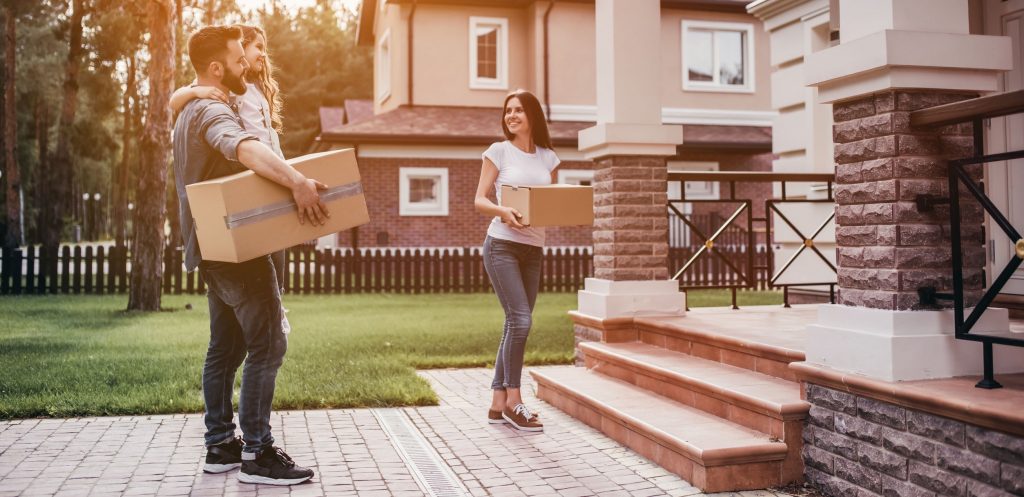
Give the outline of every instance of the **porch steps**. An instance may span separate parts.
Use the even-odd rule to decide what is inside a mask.
[[[587,369],[622,380],[665,397],[781,439],[784,435],[782,422],[800,420],[806,417],[810,404],[800,399],[800,386],[796,383],[741,368],[688,355],[641,343],[609,343],[592,342],[580,344],[586,355]]]
[[[571,368],[532,373],[537,382],[539,397],[690,481],[707,493],[775,487],[802,480],[802,428],[811,405],[801,399],[800,387],[787,365],[804,359],[804,352],[795,349],[796,341],[777,336],[765,339],[774,324],[768,321],[744,325],[729,321],[735,315],[715,311],[704,313],[692,312],[681,318],[632,318],[630,323],[616,321],[613,329],[603,326],[605,342],[581,342],[577,346],[586,368]],[[577,325],[594,327],[598,320],[570,312]]]
[[[531,372],[538,385],[538,395],[546,401],[673,472],[682,476],[705,492],[756,489],[777,485],[781,478],[788,448],[785,443],[771,440],[769,436],[636,387],[628,383],[581,368],[567,368]]]
[[[756,340],[727,335],[702,328],[703,321],[710,319],[728,319],[727,315],[717,314],[699,317],[700,321],[688,321],[688,317],[697,314],[691,312],[687,318],[678,318],[670,321],[647,318],[635,318],[634,323],[637,333],[637,340],[641,342],[709,360],[734,366],[795,382],[797,376],[787,367],[790,362],[800,362],[805,360],[805,352],[773,344],[763,343]],[[771,334],[771,324],[758,331]]]

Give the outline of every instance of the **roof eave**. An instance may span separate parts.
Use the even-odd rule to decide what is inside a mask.
[[[357,30],[356,34],[358,46],[373,46],[375,41],[374,32],[374,23],[377,10],[377,0],[361,0],[357,23]]]
[[[413,135],[387,135],[356,133],[325,132],[316,139],[321,142],[385,145],[488,145],[502,138],[498,136],[475,135],[471,136],[435,136]],[[680,150],[730,150],[760,152],[771,152],[771,143],[757,142],[698,142],[696,143],[685,143],[679,146]],[[552,138],[552,146],[578,148],[578,140],[573,138]]]

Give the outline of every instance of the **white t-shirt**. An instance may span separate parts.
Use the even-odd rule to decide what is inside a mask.
[[[269,147],[283,159],[283,154],[277,133],[273,128],[270,111],[270,104],[258,87],[252,83],[246,83],[247,89],[245,94],[237,96],[238,112],[246,131],[256,136],[258,140]]]
[[[483,154],[483,158],[490,159],[498,169],[498,175],[495,181],[496,194],[499,205],[501,204],[501,185],[524,186],[547,185],[551,184],[551,173],[561,162],[552,150],[538,146],[535,153],[526,153],[507,140],[492,144]],[[515,228],[501,222],[500,217],[494,217],[486,233],[494,238],[543,247],[545,240],[544,227],[535,227]]]

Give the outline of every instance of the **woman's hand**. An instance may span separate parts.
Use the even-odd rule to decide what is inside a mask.
[[[198,86],[193,88],[194,93],[196,98],[204,99],[213,99],[218,100],[229,105],[228,97],[225,93],[216,87],[208,86]]]
[[[511,207],[504,207],[500,207],[501,211],[500,217],[503,222],[514,228],[522,228],[526,227],[519,221],[522,217],[520,213],[515,209]]]

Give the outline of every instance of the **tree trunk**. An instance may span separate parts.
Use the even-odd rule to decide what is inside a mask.
[[[215,20],[216,4],[216,0],[207,0],[206,5],[207,5],[204,14],[204,25],[208,26],[213,25]]]
[[[44,179],[49,183],[48,188],[52,195],[44,205],[46,223],[42,226],[42,236],[44,248],[56,252],[59,246],[64,228],[64,218],[77,203],[78,198],[71,198],[71,177],[74,172],[71,150],[71,135],[77,109],[78,97],[78,76],[82,51],[82,20],[85,8],[84,0],[74,0],[70,28],[69,47],[63,89],[64,93],[58,129],[56,153],[50,167],[52,174]]]
[[[16,155],[17,132],[16,123],[16,107],[15,94],[16,72],[15,68],[16,60],[16,23],[15,14],[9,6],[6,10],[5,43],[5,68],[6,72],[4,94],[4,155],[6,186],[6,214],[8,226],[4,242],[4,247],[18,247],[22,244],[21,181],[19,167]]]
[[[128,310],[158,311],[160,307],[164,247],[165,205],[171,126],[169,102],[173,89],[175,66],[175,0],[151,0],[148,4],[148,14],[150,38],[148,46],[151,57],[149,69],[149,93],[147,117],[140,148],[140,166],[135,214],[131,282]],[[166,269],[180,272],[180,267]]]
[[[129,61],[126,88],[122,101],[124,110],[122,137],[122,157],[117,174],[116,179],[113,183],[113,213],[115,245],[120,248],[125,246],[128,193],[129,186],[128,179],[128,173],[131,154],[131,147],[134,134],[132,106],[132,102],[137,101],[136,86],[136,57],[132,56]]]
[[[50,196],[49,180],[50,176],[49,170],[49,146],[48,142],[49,134],[49,121],[47,100],[44,96],[37,94],[36,99],[35,120],[36,128],[35,132],[38,150],[38,166],[35,170],[33,194],[33,205],[42,206],[49,202]],[[40,241],[42,232],[47,221],[45,215],[46,210],[43,208],[38,211],[34,240]]]
[[[179,203],[177,195],[171,193],[167,199],[167,214],[170,230],[168,242],[170,246],[177,247],[183,245],[179,216]],[[175,50],[175,71],[181,68],[183,50]],[[176,14],[180,20],[183,10],[183,4],[182,0],[175,0]],[[181,23],[177,23],[176,30],[176,36],[183,40],[183,27]],[[174,170],[170,167],[169,176],[169,182],[173,183],[174,177]]]

